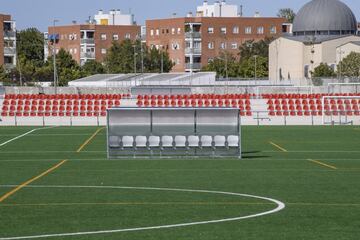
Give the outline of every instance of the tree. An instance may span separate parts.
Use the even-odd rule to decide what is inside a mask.
[[[245,60],[251,58],[255,55],[264,57],[268,58],[269,54],[269,45],[273,39],[274,38],[270,38],[266,37],[266,38],[259,41],[251,40],[246,41],[239,47],[239,51],[240,61]]]
[[[315,68],[313,74],[312,72],[312,76],[313,78],[328,77],[335,77],[336,75],[335,71],[329,66],[328,67],[327,63],[320,63],[320,65]]]
[[[141,41],[138,40],[134,42],[126,40],[120,43],[114,41],[112,46],[109,50],[104,62],[107,70],[110,73],[133,73],[135,69],[134,68],[134,49],[135,51],[136,69],[139,73],[141,70],[141,50],[142,52],[144,67],[144,72],[161,72],[161,62],[163,59],[163,71],[168,72],[172,70],[173,64],[169,57],[168,53],[162,49],[150,48],[141,45]]]
[[[44,39],[43,35],[40,31],[35,28],[28,28],[30,29],[23,30],[17,33],[17,46],[18,56],[22,57],[24,65],[25,64],[30,61],[36,66],[42,66],[44,62]]]
[[[280,17],[287,19],[287,20],[289,23],[293,23],[294,19],[296,16],[295,12],[290,8],[281,8],[283,9],[279,9],[277,16]]]
[[[59,86],[65,86],[67,85],[69,81],[77,79],[82,77],[82,73],[80,67],[77,62],[73,59],[71,54],[65,50],[64,49],[60,49],[58,53],[56,55],[56,64],[58,76],[59,84]],[[50,70],[50,68],[52,73],[53,71],[53,58],[49,57],[44,70]],[[46,75],[47,71],[45,71]]]
[[[216,58],[210,62],[208,62],[210,63],[201,70],[205,71],[209,71],[216,72],[218,77],[226,78],[226,76],[231,77],[229,78],[234,78],[239,76],[239,63],[236,59],[235,56],[228,52],[224,52],[220,54],[220,57]]]
[[[341,61],[340,62],[337,67],[339,75],[347,77],[360,77],[360,53],[352,52],[350,54]]]
[[[4,82],[9,80],[8,75],[8,73],[6,71],[4,66],[2,64],[0,67],[0,82]]]
[[[94,60],[88,60],[81,68],[82,72],[84,76],[88,76],[98,74],[102,74],[106,73],[105,67],[100,63]]]
[[[244,78],[255,78],[255,57],[253,57],[242,61],[240,64],[239,69],[240,67],[239,75]],[[263,78],[268,76],[268,57],[258,56],[256,58],[256,78]]]

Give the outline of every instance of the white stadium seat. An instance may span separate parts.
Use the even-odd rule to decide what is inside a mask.
[[[175,136],[175,146],[178,147],[186,147],[186,137],[184,136]]]
[[[150,136],[149,139],[149,147],[159,147],[160,145],[160,137],[158,136]]]
[[[122,139],[122,147],[125,148],[132,148],[134,145],[134,137],[132,136],[123,136]]]
[[[188,146],[191,147],[199,147],[199,143],[200,141],[199,136],[197,136],[191,135],[193,136],[189,136],[188,139]]]
[[[162,144],[162,147],[173,147],[173,137],[171,136],[162,136],[161,140]]]
[[[239,145],[239,136],[231,135],[230,136],[229,135],[227,139],[228,143],[228,147],[238,147]]]
[[[147,137],[145,136],[136,136],[135,140],[136,144],[136,147],[147,147]]]
[[[116,148],[120,147],[120,138],[117,136],[110,136],[109,139],[109,144],[110,148]]]
[[[227,137],[218,135],[214,137],[214,139],[215,147],[225,147],[226,145],[226,138]]]
[[[204,147],[212,147],[212,143],[213,139],[212,136],[204,135],[205,136],[201,136],[201,146]]]

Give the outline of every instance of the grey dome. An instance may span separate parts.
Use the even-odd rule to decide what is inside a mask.
[[[345,4],[338,0],[312,0],[303,6],[299,11],[297,15],[294,20],[293,27],[293,31],[294,35],[331,35],[354,34],[357,32],[357,21],[355,16],[350,8]]]

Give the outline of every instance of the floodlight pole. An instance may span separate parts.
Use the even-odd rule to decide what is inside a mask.
[[[164,59],[163,52],[163,48],[162,46],[161,53],[161,73],[165,72],[164,71]]]
[[[136,63],[136,45],[133,45],[134,51],[134,74],[138,73],[137,72],[136,66],[137,68]]]
[[[254,72],[255,84],[257,87],[257,55],[254,55],[255,63],[255,71]]]
[[[54,91],[56,95],[57,93],[57,84],[58,86],[57,77],[56,60],[56,53],[55,46],[56,42],[55,35],[55,28],[56,22],[60,22],[59,21],[54,19],[53,22],[53,39],[54,37],[53,42],[53,66],[54,74],[53,72],[54,76]]]
[[[144,73],[144,53],[142,41],[140,39],[141,53],[141,72]]]

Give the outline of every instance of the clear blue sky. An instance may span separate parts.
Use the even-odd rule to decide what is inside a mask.
[[[42,31],[46,30],[48,26],[52,24],[52,20],[56,19],[60,20],[59,25],[64,25],[69,24],[74,20],[82,24],[89,16],[93,16],[99,9],[107,10],[114,9],[120,9],[128,13],[131,8],[131,12],[135,14],[136,19],[139,24],[143,24],[146,19],[151,19],[168,17],[175,13],[179,15],[184,16],[187,12],[191,11],[195,12],[197,5],[202,4],[203,0],[95,0],[9,0],[1,0],[0,12],[11,14],[17,22],[18,29],[22,29],[30,27],[35,27]],[[289,7],[296,11],[309,0],[226,0],[230,4],[244,5],[244,16],[251,16],[258,10],[262,16],[275,16],[279,8]],[[358,20],[360,20],[360,0],[343,0],[354,12]],[[210,4],[216,0],[209,0]]]

